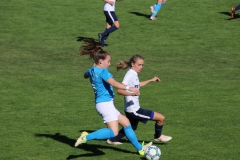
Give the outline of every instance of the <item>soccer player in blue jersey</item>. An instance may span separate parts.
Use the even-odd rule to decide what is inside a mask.
[[[84,78],[89,79],[92,87],[95,94],[95,108],[98,113],[102,118],[104,123],[106,124],[107,128],[103,128],[91,133],[82,132],[80,136],[75,143],[75,147],[81,144],[91,140],[98,139],[107,139],[116,136],[118,133],[118,125],[120,124],[123,128],[125,134],[132,144],[137,150],[140,155],[144,155],[144,151],[150,146],[152,145],[152,141],[146,145],[139,143],[137,138],[134,132],[128,119],[117,110],[114,105],[114,96],[113,88],[124,89],[130,90],[133,94],[139,95],[139,89],[134,87],[129,86],[118,82],[114,79],[112,74],[108,70],[109,65],[110,67],[110,62],[111,58],[109,53],[103,50],[101,46],[97,45],[93,39],[89,39],[85,40],[86,44],[81,47],[82,50],[78,54],[83,55],[89,54],[90,58],[94,59],[94,65],[84,73]]]
[[[235,7],[232,7],[231,10],[231,18],[234,18],[235,16],[235,12],[238,10],[240,10],[240,4]]]
[[[125,113],[131,124],[133,129],[136,130],[139,122],[146,123],[149,121],[155,121],[155,124],[154,129],[155,127],[154,141],[162,143],[166,143],[172,139],[172,137],[168,136],[162,134],[163,125],[164,123],[165,117],[161,114],[152,110],[145,109],[140,107],[139,99],[139,95],[135,95],[135,93],[128,90],[122,89],[118,89],[118,94],[124,95],[124,109]],[[130,68],[125,75],[122,84],[140,89],[140,87],[142,87],[150,83],[151,82],[160,82],[160,79],[158,77],[154,77],[151,79],[144,81],[140,82],[138,77],[138,73],[140,73],[143,67],[144,63],[144,58],[140,55],[133,55],[128,62],[126,61],[120,61],[117,66],[117,70],[122,69]],[[119,131],[118,135],[113,138],[108,139],[107,142],[109,144],[115,144],[113,145],[122,144],[120,141],[125,135],[124,130],[123,129]]]
[[[106,18],[106,28],[104,32],[98,34],[99,40],[99,42],[103,48],[105,46],[105,42],[109,35],[111,33],[117,30],[120,26],[120,24],[117,17],[115,13],[115,6],[116,0],[108,0],[104,0],[105,4],[104,5],[104,14]],[[117,0],[118,1],[120,0]]]
[[[165,2],[168,0],[157,0],[157,3],[152,6],[150,6],[151,11],[151,15],[150,19],[153,20],[157,20],[156,17],[157,14],[160,10],[163,5],[167,3]]]

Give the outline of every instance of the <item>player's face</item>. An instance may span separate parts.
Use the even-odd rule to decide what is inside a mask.
[[[135,62],[137,63],[132,63],[132,69],[138,73],[141,72],[142,69],[144,64],[144,60],[143,59],[139,59]]]
[[[103,69],[104,68],[108,68],[110,65],[110,59],[111,61],[110,55],[107,55],[106,59],[101,61]]]

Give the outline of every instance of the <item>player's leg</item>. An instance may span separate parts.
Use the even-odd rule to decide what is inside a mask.
[[[151,14],[155,12],[154,8],[158,2],[152,6],[150,6],[151,12]],[[161,6],[165,5],[167,1],[168,0],[162,0],[162,4],[161,2],[158,3],[161,3]]]
[[[240,4],[235,7],[235,11],[240,10]]]
[[[105,17],[106,15],[107,23],[111,25],[110,27],[106,29],[103,33],[99,34],[98,33],[99,39],[99,40],[102,46],[104,46],[104,43],[106,40],[109,34],[117,30],[120,26],[120,24],[116,15],[114,11],[104,11]],[[113,24],[115,25],[112,25]],[[104,40],[105,38],[105,41]]]
[[[140,155],[144,155],[144,152],[147,148],[148,147],[152,145],[152,142],[148,143],[149,144],[144,145],[144,142],[142,145],[139,143],[137,138],[131,126],[129,121],[126,117],[121,114],[120,116],[119,114],[119,119],[118,119],[120,126],[121,124],[124,128],[125,133],[127,137],[134,147],[136,148]]]
[[[154,113],[154,111],[141,108],[140,107],[137,111],[133,112],[125,112],[126,116],[129,120],[134,131],[135,130],[136,130],[138,126],[139,122],[141,122],[145,124],[149,121],[147,120],[152,120]]]
[[[150,18],[152,20],[156,20],[156,16],[159,11],[160,11],[162,4],[163,0],[158,0],[157,3],[150,7],[151,9],[152,14]]]
[[[154,112],[154,115],[152,120],[156,121],[155,125],[155,129],[154,140],[159,142],[163,142],[162,143],[170,141],[173,138],[169,136],[167,136],[162,134],[162,131],[164,123],[165,117],[161,114],[157,112]]]
[[[109,35],[110,34],[105,35],[107,36],[101,37],[101,32],[99,35],[99,40],[100,44],[102,39],[103,42],[103,45],[101,44],[103,47],[105,43],[105,42]],[[113,24],[114,23],[109,24],[107,21],[106,25],[107,23],[105,31],[110,28]]]
[[[116,145],[123,144],[119,141],[122,141],[120,140],[126,136],[125,133],[124,128],[122,128],[118,133],[118,135],[114,137],[107,140],[107,143],[110,144]],[[136,117],[131,115],[134,115],[126,112],[125,111],[126,116],[129,120],[133,130],[135,131],[137,129],[138,123],[139,122],[138,119],[134,118]]]
[[[235,16],[235,12],[240,9],[240,4],[235,7],[232,7],[231,10],[231,18],[234,18]]]
[[[81,144],[94,139],[100,139],[98,140],[105,139],[115,136],[114,135],[114,131],[108,128],[104,128],[100,129],[89,134],[86,132],[82,132],[80,136],[77,140],[74,146],[76,147]],[[118,122],[116,121],[117,126],[118,126]]]
[[[162,0],[162,5],[165,5],[167,1],[168,0]]]
[[[91,140],[97,139],[101,140],[102,139],[107,139],[115,136],[118,132],[118,117],[120,113],[115,107],[113,104],[113,101],[108,101],[110,102],[106,102],[98,103],[96,105],[96,109],[99,114],[100,115],[102,116],[104,123],[109,127],[107,128],[103,128],[89,134],[86,132],[82,132],[80,136],[77,140],[75,144],[75,148],[76,147],[81,144]]]

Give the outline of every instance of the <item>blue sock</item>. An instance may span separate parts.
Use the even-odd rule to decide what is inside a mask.
[[[111,129],[107,128],[103,128],[101,129],[100,129],[87,135],[86,137],[87,141],[89,141],[95,139],[101,140],[102,139],[107,139],[113,137],[114,137],[114,133]]]
[[[161,7],[161,5],[157,3],[157,4],[154,5],[154,9],[155,13],[151,13],[153,14],[150,16],[155,17],[156,17],[156,14],[160,11]]]
[[[166,4],[166,2],[162,1],[162,5]]]
[[[163,125],[159,126],[159,124],[158,126],[156,122],[155,125],[155,133],[154,138],[159,138],[161,136],[162,132]]]
[[[112,138],[109,139],[113,142],[119,142],[122,138],[126,136],[123,128],[119,131],[118,135]]]
[[[239,10],[240,8],[240,3],[239,5],[235,7],[235,11]]]
[[[134,131],[133,130],[130,124],[129,126],[125,127],[124,130],[127,137],[132,144],[137,150],[138,151],[142,149],[142,145],[139,143]]]

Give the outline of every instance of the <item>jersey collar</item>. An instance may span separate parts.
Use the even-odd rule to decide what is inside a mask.
[[[138,73],[132,69],[129,70],[133,73],[133,74],[138,75]]]

